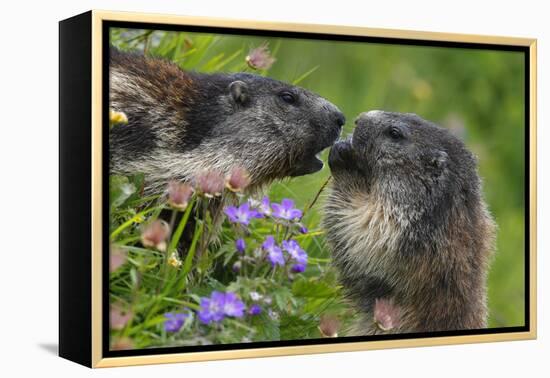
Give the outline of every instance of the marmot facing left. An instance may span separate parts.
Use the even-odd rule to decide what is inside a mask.
[[[337,107],[322,97],[305,89],[272,79],[248,73],[224,74],[206,74],[184,71],[169,61],[137,54],[126,53],[110,48],[110,107],[127,114],[129,124],[114,126],[110,133],[110,169],[114,174],[131,174],[140,172],[145,174],[147,192],[161,192],[171,179],[188,180],[203,170],[214,170],[226,175],[234,166],[241,166],[249,171],[252,186],[257,186],[275,179],[312,173],[321,169],[324,164],[315,156],[338,138],[345,119]]]
[[[377,111],[360,114],[356,122],[357,126],[350,140],[339,142],[332,147],[328,162],[335,179],[327,202],[324,223],[327,230],[327,240],[332,249],[334,262],[339,270],[342,283],[361,315],[352,333],[360,336],[385,332],[395,333],[474,329],[486,328],[486,275],[494,244],[495,225],[483,200],[475,159],[460,140],[447,131],[415,115]]]

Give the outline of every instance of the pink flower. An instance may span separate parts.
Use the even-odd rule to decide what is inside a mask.
[[[114,304],[110,306],[110,325],[111,329],[116,330],[120,330],[124,328],[133,315],[131,311],[124,310],[121,304]]]
[[[112,350],[125,350],[134,349],[134,345],[131,339],[127,337],[123,337],[121,338],[117,338],[113,343],[111,347]]]
[[[168,224],[164,221],[160,220],[155,220],[144,228],[141,235],[141,240],[144,247],[151,248],[155,248],[160,251],[165,251],[167,246],[166,241],[170,233],[170,228]]]
[[[266,70],[270,68],[276,60],[275,58],[271,56],[267,43],[265,43],[251,50],[245,59],[250,68],[257,70]]]
[[[221,195],[223,191],[225,183],[224,178],[222,174],[216,171],[205,171],[200,174],[196,176],[194,180],[195,188],[203,195],[208,198],[213,198]]]
[[[381,299],[376,299],[374,309],[374,322],[380,329],[384,331],[388,331],[393,329],[399,327],[400,323],[400,310],[399,306],[395,305],[392,299],[387,299],[383,298]]]
[[[168,202],[170,206],[178,210],[183,211],[187,208],[190,199],[193,193],[193,189],[191,185],[187,183],[183,183],[175,181],[171,181],[168,185]]]
[[[111,246],[110,253],[109,258],[110,256],[110,264],[109,268],[110,272],[114,272],[115,271],[127,261],[127,251],[124,250],[115,246]]]
[[[234,167],[226,178],[225,186],[233,192],[241,192],[248,187],[251,181],[250,176],[247,170],[241,167]]]
[[[320,332],[323,337],[338,337],[338,330],[340,327],[340,321],[336,317],[329,315],[323,315],[320,320],[319,327]]]

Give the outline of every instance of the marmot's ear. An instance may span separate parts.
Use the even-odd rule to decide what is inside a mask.
[[[238,81],[233,81],[229,86],[229,91],[231,95],[231,96],[236,103],[243,104],[247,102],[249,96],[248,93],[248,88],[246,83],[242,81],[236,80]]]

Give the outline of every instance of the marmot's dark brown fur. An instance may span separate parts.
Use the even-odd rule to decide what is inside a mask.
[[[475,159],[462,142],[447,131],[415,115],[377,111],[363,113],[356,121],[357,126],[350,140],[336,143],[330,151],[329,164],[335,179],[326,206],[325,224],[329,243],[345,289],[361,315],[352,333],[365,335],[386,332],[396,333],[475,329],[485,328],[487,318],[486,295],[486,276],[494,245],[495,226],[484,202]]]
[[[322,168],[322,162],[315,156],[336,140],[345,121],[343,114],[327,100],[305,89],[272,79],[248,73],[224,74],[205,74],[184,71],[174,64],[165,60],[135,54],[123,53],[113,48],[110,52],[110,107],[128,116],[128,124],[114,126],[110,133],[110,167],[112,173],[121,174],[145,173],[147,192],[159,192],[165,189],[167,182],[173,179],[188,180],[203,170],[216,170],[225,175],[235,166],[242,166],[250,172],[253,187],[275,179],[312,173]]]

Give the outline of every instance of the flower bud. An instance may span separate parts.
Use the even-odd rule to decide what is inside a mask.
[[[382,298],[375,300],[374,313],[374,322],[380,329],[384,331],[388,331],[393,329],[399,327],[400,321],[400,308],[394,304],[393,300],[389,299]]]
[[[240,238],[235,241],[235,247],[238,252],[243,253],[245,252],[246,248],[246,244],[244,240],[245,239]]]
[[[175,181],[171,181],[168,186],[168,204],[173,208],[178,210],[183,211],[187,208],[190,199],[193,193],[193,189],[191,185],[187,183],[182,183]]]
[[[127,259],[127,251],[113,245],[111,245],[109,257],[110,262],[109,267],[110,272],[113,272],[126,263]]]
[[[126,337],[116,338],[111,347],[112,350],[127,350],[134,349],[134,344],[132,340],[130,338]]]
[[[154,248],[160,251],[165,251],[167,246],[166,241],[168,237],[170,232],[170,228],[168,224],[164,221],[160,220],[155,220],[144,228],[141,235],[141,240],[144,247],[150,248]]]
[[[340,322],[335,316],[327,315],[323,315],[320,320],[319,327],[320,334],[324,337],[338,337],[338,330],[340,327]]]
[[[250,68],[257,70],[267,70],[272,66],[276,59],[271,56],[270,52],[266,43],[265,43],[251,50],[245,59]]]
[[[194,180],[195,188],[203,195],[208,198],[212,198],[217,197],[221,195],[223,191],[225,182],[223,175],[216,171],[205,171],[200,174],[196,176]]]
[[[235,192],[243,192],[250,183],[251,181],[249,173],[244,168],[240,167],[234,167],[226,178],[225,185],[230,191]]]
[[[262,312],[262,308],[257,304],[254,304],[250,306],[248,310],[248,313],[253,316],[258,315]]]
[[[123,308],[123,305],[116,303],[110,306],[110,325],[111,329],[116,330],[120,330],[124,328],[133,315],[132,312],[127,310]]]

